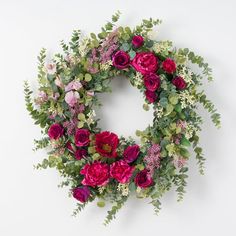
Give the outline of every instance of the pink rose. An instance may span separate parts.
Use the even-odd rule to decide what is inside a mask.
[[[175,77],[172,81],[172,84],[176,86],[177,89],[181,90],[185,89],[187,85],[185,81],[181,76],[179,76]]]
[[[175,72],[176,70],[176,65],[175,61],[170,58],[167,58],[167,60],[166,58],[164,62],[163,60],[162,66],[163,70],[168,73],[171,74]]]
[[[60,124],[56,123],[54,125],[53,123],[50,127],[48,131],[48,135],[50,139],[52,139],[56,140],[60,138],[64,133],[64,129],[63,128]]]
[[[132,42],[132,43],[135,48],[138,48],[142,46],[144,42],[144,38],[140,35],[135,35],[134,37],[133,35]]]
[[[81,186],[83,187],[78,187],[73,189],[72,192],[74,198],[83,203],[85,203],[88,199],[90,195],[90,191],[88,187],[86,186]]]
[[[140,147],[137,145],[131,145],[133,146],[128,146],[124,151],[123,156],[124,160],[128,163],[131,163],[136,160],[140,152]]]
[[[124,69],[128,67],[129,67],[130,63],[130,58],[129,53],[128,55],[125,51],[119,50],[121,51],[118,51],[114,54],[112,58],[113,66],[117,68],[118,69]]]
[[[153,180],[149,174],[147,170],[148,169],[143,169],[145,170],[140,171],[136,176],[134,180],[135,184],[139,187],[142,188],[146,188],[152,185],[153,184]]]
[[[65,98],[66,103],[71,107],[73,107],[77,104],[79,97],[80,97],[78,92],[70,91],[66,93]]]
[[[154,103],[157,99],[158,98],[156,93],[148,90],[146,90],[145,93],[146,98],[149,103]]]
[[[75,157],[77,160],[81,160],[82,158],[86,157],[87,153],[88,152],[84,149],[77,149],[75,153]]]
[[[110,176],[117,180],[119,182],[124,184],[125,183],[129,182],[131,177],[134,170],[134,167],[130,166],[125,161],[121,160],[120,161],[114,162],[110,167]]]
[[[89,137],[90,135],[90,133],[88,129],[77,129],[75,135],[75,145],[79,147],[88,146],[88,145],[90,141]]]
[[[144,84],[146,88],[146,89],[153,92],[160,88],[161,81],[159,76],[153,73],[151,73],[146,75],[145,74],[144,80]]]
[[[142,52],[140,53],[136,53],[136,55],[132,61],[132,65],[135,69],[137,71],[143,74],[144,75],[154,72],[158,69],[158,60],[156,56],[151,52]]]
[[[80,172],[83,176],[84,174],[84,180],[83,178],[82,183],[83,185],[87,185],[92,187],[101,186],[105,186],[109,181],[109,176],[110,178],[109,172],[109,168],[108,164],[100,162],[101,161],[96,161],[91,164],[86,164]]]

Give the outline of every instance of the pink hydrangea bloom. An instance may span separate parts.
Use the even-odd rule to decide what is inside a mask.
[[[70,91],[66,93],[65,98],[66,103],[71,107],[73,107],[77,104],[78,100],[80,97],[78,92]]]

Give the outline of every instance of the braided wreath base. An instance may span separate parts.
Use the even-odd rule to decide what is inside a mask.
[[[195,54],[187,48],[181,49],[174,48],[171,41],[159,41],[151,39],[150,34],[155,26],[159,24],[160,20],[147,19],[134,28],[115,26],[120,14],[119,12],[112,16],[112,21],[107,23],[97,35],[93,33],[88,37],[81,38],[80,30],[73,31],[71,40],[68,44],[61,42],[63,53],[58,53],[51,59],[50,63],[46,63],[46,50],[43,48],[38,58],[38,93],[33,101],[31,97],[32,92],[27,82],[24,87],[26,106],[31,116],[42,129],[43,138],[35,141],[35,149],[47,148],[49,157],[36,166],[37,169],[56,168],[65,180],[58,186],[69,186],[69,192],[77,201],[77,206],[74,212],[74,216],[89,202],[98,199],[97,205],[102,208],[107,200],[113,204],[103,224],[109,223],[128,198],[131,192],[135,193],[138,198],[149,198],[157,214],[160,209],[160,197],[174,185],[178,196],[178,200],[182,200],[185,190],[188,169],[187,164],[190,157],[189,149],[193,147],[201,175],[203,174],[204,158],[200,147],[198,134],[201,129],[202,119],[197,110],[198,103],[202,105],[210,114],[215,127],[220,127],[220,117],[213,104],[200,89],[203,79],[212,80],[211,70],[201,56]],[[117,75],[123,75],[130,81],[131,85],[140,90],[144,97],[144,110],[148,110],[151,105],[154,111],[153,122],[144,131],[137,130],[136,135],[140,138],[140,142],[136,144],[133,138],[118,137],[115,133],[100,130],[95,114],[94,108],[101,105],[96,94],[110,91],[109,82]],[[193,63],[199,67],[197,74],[190,68]]]

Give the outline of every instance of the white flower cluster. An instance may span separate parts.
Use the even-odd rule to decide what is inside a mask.
[[[188,140],[189,139],[193,136],[193,133],[198,131],[198,128],[192,124],[187,124],[185,136]]]
[[[143,81],[143,76],[140,72],[136,72],[136,74],[134,78],[134,86],[137,87],[142,85]]]
[[[164,112],[163,111],[163,107],[162,106],[158,106],[155,110],[155,114],[157,118],[161,118],[163,116]]]
[[[123,184],[119,183],[117,189],[120,193],[121,191],[121,195],[124,196],[128,196],[129,195],[129,191],[128,184]]]
[[[105,186],[100,186],[99,188],[98,186],[98,190],[100,194],[104,194],[103,193],[105,189]]]
[[[94,118],[96,115],[95,110],[91,110],[87,115],[88,117],[86,121],[88,125],[90,125],[94,123]]]
[[[172,42],[170,41],[159,41],[161,42],[156,42],[153,46],[152,48],[155,53],[159,53],[164,55],[168,55],[169,51],[171,51],[172,47]]]
[[[188,85],[193,84],[192,75],[193,77],[193,72],[188,69],[187,67],[183,66],[179,67],[178,66],[177,71],[178,75],[184,78],[185,82],[187,82]]]
[[[109,60],[105,63],[101,63],[100,66],[100,70],[104,71],[108,70],[111,66],[112,64],[112,60]]]
[[[193,106],[196,101],[194,96],[193,95],[189,95],[191,94],[186,90],[180,93],[180,100],[182,109],[188,107],[188,105]]]
[[[84,38],[80,43],[78,50],[80,54],[82,57],[86,56],[89,50],[88,46],[89,40],[88,38]]]

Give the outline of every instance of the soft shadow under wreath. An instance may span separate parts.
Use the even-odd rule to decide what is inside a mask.
[[[107,224],[112,220],[128,198],[131,192],[135,192],[138,198],[149,198],[157,214],[160,209],[160,197],[174,185],[178,196],[178,200],[182,200],[185,190],[188,169],[187,164],[190,157],[189,149],[193,147],[199,167],[199,171],[203,175],[204,160],[198,134],[201,129],[202,119],[197,111],[197,107],[200,103],[210,113],[212,120],[216,127],[220,127],[220,116],[217,112],[212,102],[208,100],[201,86],[205,78],[212,82],[211,69],[201,56],[195,54],[187,48],[181,49],[174,48],[171,41],[159,41],[150,39],[149,33],[161,21],[151,19],[145,20],[133,29],[115,25],[119,18],[119,12],[112,16],[112,21],[107,23],[98,35],[91,33],[89,37],[81,38],[79,29],[73,32],[71,40],[68,44],[61,42],[63,53],[55,54],[50,63],[46,63],[46,50],[43,48],[38,58],[38,93],[35,99],[31,98],[32,92],[26,81],[24,90],[27,109],[37,125],[42,128],[42,139],[35,141],[35,149],[48,148],[48,158],[43,160],[36,168],[56,168],[64,179],[60,186],[69,186],[71,195],[78,201],[74,216],[89,202],[98,199],[97,205],[102,208],[107,200],[114,203],[103,224]],[[118,137],[115,133],[100,130],[94,111],[94,107],[101,105],[97,96],[98,94],[110,91],[109,80],[120,75],[124,76],[129,80],[131,85],[140,90],[144,97],[143,109],[147,111],[151,105],[154,111],[153,116],[153,122],[144,130],[137,130],[136,134],[140,139],[140,144],[135,143],[133,138]],[[199,73],[194,73],[191,69],[191,64],[196,64],[199,68]]]

